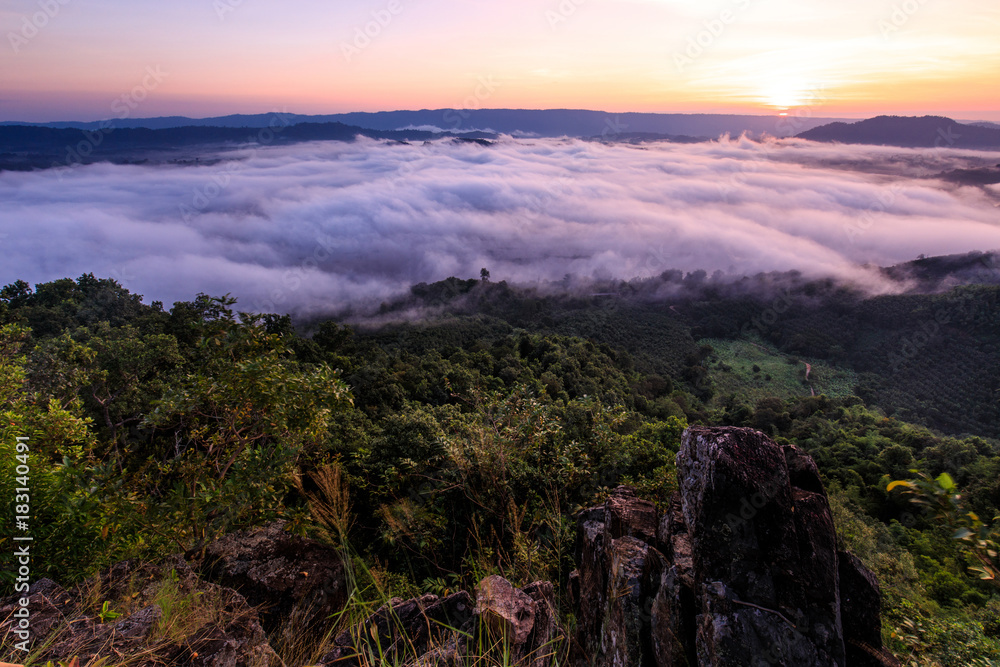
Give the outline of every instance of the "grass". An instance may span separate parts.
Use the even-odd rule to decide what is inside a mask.
[[[234,611],[230,594],[223,589],[211,586],[206,590],[195,590],[172,569],[158,581],[147,580],[141,567],[126,585],[124,594],[115,600],[107,600],[99,578],[78,589],[77,596],[80,604],[77,612],[68,617],[66,623],[52,632],[43,644],[29,654],[23,664],[27,667],[57,667],[74,664],[79,667],[135,667],[139,665],[168,665],[162,656],[209,624],[225,625],[254,612],[250,606]],[[144,650],[125,656],[113,658],[106,655],[112,648],[109,642],[103,646],[77,645],[78,655],[72,658],[67,656],[53,662],[42,659],[52,647],[69,636],[70,625],[77,625],[84,619],[93,619],[99,624],[112,625],[151,605],[160,607],[161,615],[143,643]],[[101,657],[88,657],[96,654],[106,654]]]
[[[460,667],[524,667],[537,664],[556,666],[565,662],[567,647],[561,640],[550,642],[529,655],[516,657],[508,639],[497,635],[486,622],[480,622],[471,631],[453,627],[428,619],[422,633],[430,637],[426,646],[417,646],[392,606],[393,598],[405,588],[407,596],[415,596],[416,587],[378,568],[372,568],[359,556],[351,560],[353,591],[345,607],[332,621],[327,632],[309,654],[299,650],[298,661],[288,661],[292,652],[288,647],[278,652],[287,664],[313,665],[334,647],[336,637],[346,631],[351,645],[358,651],[353,656],[361,667],[399,667],[416,663],[418,658],[434,652],[450,655]],[[375,615],[380,612],[383,623],[382,631],[376,630]]]
[[[706,360],[706,367],[716,388],[715,399],[718,404],[730,395],[745,397],[751,405],[770,397],[788,399],[811,395],[811,389],[817,395],[824,394],[832,398],[846,397],[854,394],[858,378],[854,371],[835,366],[821,360],[786,355],[769,343],[761,341],[716,339],[702,339],[698,343],[711,345],[715,353]],[[811,365],[809,380],[805,379],[806,363]]]

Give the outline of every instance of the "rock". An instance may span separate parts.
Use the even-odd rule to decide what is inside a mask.
[[[205,626],[170,652],[166,659],[167,664],[197,667],[285,667],[267,643],[265,634],[255,615],[237,617],[223,626],[213,623]]]
[[[313,630],[342,609],[349,594],[343,561],[336,549],[312,540],[296,536],[284,531],[284,524],[279,522],[261,528],[233,533],[211,543],[205,549],[205,556],[196,566],[203,578],[240,592],[251,604],[260,608],[261,622],[270,633],[282,626],[288,639]]]
[[[159,565],[139,565],[130,561],[119,563],[68,592],[49,580],[38,580],[29,593],[34,646],[42,663],[79,656],[83,662],[120,661],[124,656],[142,660],[136,664],[196,665],[210,667],[283,667],[283,663],[271,648],[255,610],[235,591],[199,579],[179,555]],[[189,613],[171,618],[173,633],[179,628],[188,632],[188,637],[178,642],[160,624],[165,612],[153,599],[169,600],[175,605],[189,599]],[[103,623],[93,607],[96,594],[96,600],[107,601],[110,609],[131,612]],[[0,603],[1,614],[17,603],[15,596]],[[209,618],[226,619],[224,623],[206,622]],[[6,656],[15,657],[5,642]],[[199,621],[199,614],[190,612],[203,612],[206,621]]]
[[[479,620],[481,627],[487,631],[490,640],[495,641],[501,640],[511,646],[523,646],[534,628],[536,605],[533,599],[524,592],[514,587],[509,581],[497,575],[491,575],[482,580],[477,589],[475,613]]]
[[[421,659],[427,664],[446,664],[449,656],[456,657],[463,648],[459,635],[470,633],[475,604],[471,596],[464,590],[441,599],[430,594],[404,601],[395,598],[380,608],[361,624],[340,633],[334,640],[334,647],[319,660],[322,665],[350,666],[363,663],[354,657],[360,654],[398,664],[408,664]],[[436,657],[426,656],[427,652],[434,652]],[[444,648],[449,646],[453,649],[451,654]]]
[[[654,546],[658,543],[659,517],[653,504],[638,498],[631,489],[620,487],[613,491],[603,507],[586,510],[578,515],[579,606],[578,611],[579,624],[573,650],[574,661],[581,664],[636,665],[652,661],[654,651],[651,638],[653,600],[659,588],[666,559]]]
[[[663,571],[658,591],[653,600],[651,608],[651,651],[656,665],[697,665],[696,650],[696,617],[698,613],[693,589],[685,584],[677,566],[673,565]]]
[[[463,591],[459,591],[435,602],[425,609],[419,625],[409,632],[410,640],[424,647],[440,642],[442,637],[453,635],[457,632],[469,629],[474,616],[475,602],[469,593]]]
[[[659,588],[662,572],[666,563],[664,557],[654,548],[634,537],[626,536],[611,542],[608,593],[608,606],[604,621],[603,634],[598,653],[615,665],[641,665],[651,661],[653,653],[651,639],[652,603]]]
[[[699,662],[711,660],[713,664],[751,665],[761,650],[769,650],[778,664],[843,665],[845,652],[838,603],[835,534],[825,496],[792,486],[787,457],[792,457],[797,477],[809,478],[810,467],[796,450],[787,453],[764,434],[749,429],[696,427],[686,430],[677,460],[683,514],[692,540],[696,593],[701,595],[697,637]]]
[[[565,637],[559,625],[556,605],[554,588],[551,582],[535,582],[520,589],[535,602],[535,616],[533,628],[523,646],[517,648],[522,660],[523,667],[546,667],[554,663],[554,658],[562,651]]]
[[[582,511],[577,517],[577,539],[576,558],[578,566],[578,591],[575,596],[578,601],[578,636],[584,638],[597,638],[601,633],[606,602],[608,570],[605,549],[605,528],[604,523],[605,511],[603,506]]]
[[[0,631],[2,635],[0,646],[6,655],[14,656],[15,645],[25,640],[14,632],[19,628],[20,618],[13,616],[23,608],[20,602],[22,597],[28,597],[28,609],[30,613],[30,627],[29,646],[43,645],[55,629],[65,626],[67,615],[72,615],[76,608],[75,601],[67,592],[50,579],[43,578],[34,583],[29,589],[26,596],[22,593],[15,594],[0,603]]]
[[[143,639],[147,638],[162,617],[162,609],[156,605],[151,605],[120,621],[115,626],[115,630],[119,636],[128,639]]]
[[[492,646],[496,639],[504,639],[506,654],[521,667],[547,667],[552,664],[554,655],[562,649],[563,633],[558,624],[554,590],[550,582],[536,582],[519,590],[503,577],[489,576],[479,584],[475,601],[468,592],[460,591],[442,599],[430,594],[404,601],[396,599],[379,609],[361,624],[340,633],[334,640],[335,646],[319,660],[322,666],[349,667],[376,662],[403,666],[448,667],[466,664],[468,655],[477,653],[479,645]],[[363,661],[356,658],[359,654],[367,656]]]
[[[879,584],[873,573],[853,554],[841,551],[838,556],[842,617],[847,656],[847,664],[853,667],[899,667],[899,661],[884,648],[882,643],[880,610],[881,606],[881,593]]]
[[[624,486],[619,486],[612,493],[606,502],[604,508],[604,522],[607,539],[617,539],[628,536],[636,538],[648,544],[653,545],[656,539],[659,519],[658,513],[653,503],[636,497],[634,490]]]
[[[749,429],[692,427],[685,432],[677,461],[679,491],[662,516],[627,489],[617,488],[603,506],[579,513],[577,549],[579,593],[574,596],[579,624],[571,662],[582,666],[697,665],[719,667],[762,665],[826,667],[899,665],[881,644],[880,605],[877,582],[858,560],[836,549],[836,535],[827,498],[814,460],[794,446],[782,447],[763,434]]]

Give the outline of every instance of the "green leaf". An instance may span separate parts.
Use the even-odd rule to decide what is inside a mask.
[[[953,479],[948,473],[944,472],[939,476],[936,480],[939,486],[946,491],[953,491],[956,487]]]
[[[961,540],[965,539],[969,537],[974,534],[968,528],[962,527],[954,532],[953,539]]]

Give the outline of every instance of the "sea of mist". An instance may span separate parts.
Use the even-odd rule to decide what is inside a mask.
[[[130,290],[169,304],[202,293],[237,296],[241,310],[304,314],[330,313],[391,298],[415,284],[453,276],[476,277],[485,266],[496,280],[522,283],[559,280],[566,276],[627,279],[657,275],[668,269],[719,271],[735,275],[796,269],[808,276],[833,276],[876,292],[892,289],[872,268],[934,255],[1000,248],[1000,186],[961,187],[934,177],[949,170],[997,164],[1000,154],[942,149],[927,150],[820,144],[791,139],[756,142],[742,137],[695,144],[627,143],[506,137],[489,145],[445,139],[418,145],[367,140],[243,148],[191,163],[153,166],[100,164],[29,172],[0,172],[0,242],[4,247],[1,282],[39,282],[88,273],[113,278]]]

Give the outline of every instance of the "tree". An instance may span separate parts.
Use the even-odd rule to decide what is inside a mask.
[[[157,508],[162,528],[174,532],[176,541],[186,547],[203,542],[231,528],[271,518],[282,506],[302,451],[320,448],[334,412],[353,403],[346,385],[328,365],[301,366],[294,360],[283,336],[267,333],[266,324],[261,316],[241,314],[239,321],[215,317],[208,322],[206,335],[198,344],[199,366],[169,389],[143,423],[161,435],[159,462],[154,462],[163,488],[156,490],[167,499]]]
[[[489,282],[490,278],[490,271],[486,268],[482,268],[480,272],[481,280],[483,282]]]

